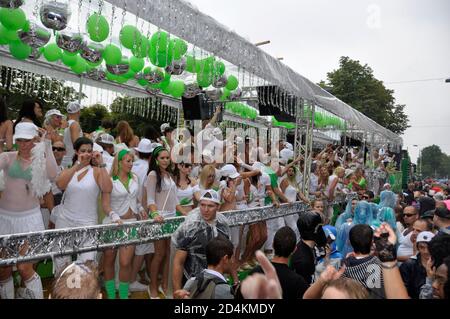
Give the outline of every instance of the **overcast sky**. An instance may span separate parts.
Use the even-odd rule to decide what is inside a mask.
[[[391,82],[441,78],[450,78],[450,1],[446,0],[421,1],[417,0],[374,1],[358,0],[280,0],[274,1],[242,0],[213,1],[209,0],[189,0],[192,4],[252,42],[270,40],[271,44],[262,47],[271,55],[284,58],[284,62],[302,75],[315,82],[325,79],[327,72],[337,68],[339,57],[348,56],[370,66],[377,78],[385,82],[387,88],[394,89],[397,103],[406,105],[406,112],[410,118],[411,127],[404,135],[404,148],[409,150],[413,161],[417,160],[418,150],[413,144],[423,147],[434,144],[439,145],[444,152],[450,155],[450,84],[440,80],[396,84]]]

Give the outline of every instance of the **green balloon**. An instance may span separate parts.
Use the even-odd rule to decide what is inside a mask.
[[[138,81],[137,79],[137,83],[140,85],[144,87],[150,84],[149,83],[147,80],[143,79],[139,79]]]
[[[131,79],[134,78],[134,77],[136,73],[130,68],[128,72],[121,76],[127,79]]]
[[[72,71],[77,74],[80,74],[86,71],[87,69],[87,65],[84,59],[80,56],[76,56],[76,63],[72,66],[71,67]]]
[[[187,51],[188,47],[186,43],[186,42],[181,39],[174,39],[172,41],[174,56],[173,56],[175,60],[178,60],[182,58],[180,57],[183,57]]]
[[[77,63],[77,55],[72,55],[68,52],[64,50],[62,53],[61,59],[64,64],[69,67],[71,67]]]
[[[214,67],[215,74],[223,75],[225,71],[225,64],[221,61],[216,61]]]
[[[5,8],[0,8],[0,21],[7,29],[14,30],[18,30],[24,27],[27,21],[26,16],[23,10],[19,8],[15,9]]]
[[[235,76],[231,75],[228,77],[228,81],[226,87],[226,88],[231,91],[236,90],[239,84],[238,80]]]
[[[212,81],[212,79],[211,74],[199,73],[197,75],[197,82],[200,87],[205,88],[209,87],[211,85]]]
[[[169,35],[165,32],[161,31],[157,31],[159,32],[154,33],[151,38],[151,47],[155,47],[156,52],[167,52],[169,48]]]
[[[119,37],[121,44],[126,48],[131,49],[134,47],[139,45],[142,40],[142,36],[138,29],[135,27],[130,25],[126,25],[121,29]]]
[[[159,88],[164,89],[166,89],[169,85],[171,82],[171,74],[167,73],[165,73],[164,78],[164,80],[160,83],[159,84]]]
[[[8,29],[2,25],[0,23],[0,38],[3,39],[2,42],[8,41],[7,42],[3,44],[7,44],[11,42],[15,42],[20,41],[20,38],[19,38],[16,30],[12,30]]]
[[[156,48],[152,44],[150,47],[149,53],[149,57],[152,64],[159,67],[166,67],[166,66],[171,64],[172,60],[172,56],[170,55],[168,51],[161,52],[157,52]]]
[[[101,42],[107,39],[108,36],[110,31],[109,25],[105,17],[96,13],[94,13],[89,17],[87,21],[86,28],[88,32],[91,39],[92,40],[96,42]]]
[[[186,58],[186,71],[190,72],[191,73],[196,73],[196,66],[197,62],[195,58],[193,56],[187,55]]]
[[[145,63],[144,59],[135,57],[136,56],[132,56],[129,61],[130,67],[134,72],[140,72],[144,66],[145,64]]]
[[[107,72],[106,75],[106,79],[110,81],[116,81],[119,76],[115,75],[111,73]]]
[[[145,58],[148,54],[148,52],[150,48],[150,41],[147,37],[143,36],[141,36],[141,39],[138,44],[135,45],[131,50],[134,56],[138,58]]]
[[[32,48],[26,44],[23,43],[19,41],[15,41],[17,42],[11,42],[9,45],[9,50],[12,56],[13,56],[17,59],[22,60],[28,58],[32,51]]]
[[[54,62],[62,58],[62,50],[58,47],[56,43],[52,43],[50,44],[49,44],[44,47],[44,51],[43,53],[46,60],[50,62]]]
[[[223,91],[222,95],[220,99],[220,101],[224,101],[229,99],[231,92],[231,91],[226,88],[224,88]],[[227,104],[231,106],[231,103],[227,103]]]
[[[105,46],[105,48],[102,55],[107,64],[112,65],[116,65],[120,63],[122,59],[122,54],[119,48],[112,44],[108,44],[110,45]]]
[[[185,89],[185,85],[183,81],[179,80],[178,80],[170,82],[167,88],[171,95],[176,98],[180,98],[184,93]]]

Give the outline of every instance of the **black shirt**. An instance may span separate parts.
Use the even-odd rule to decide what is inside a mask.
[[[285,264],[271,262],[276,270],[280,283],[282,290],[283,295],[283,299],[302,299],[303,295],[308,288],[309,285],[306,283],[302,276],[298,275]],[[258,273],[264,273],[261,267],[257,265],[249,274]]]
[[[315,271],[315,263],[316,257],[313,249],[306,244],[301,240],[297,247],[297,248],[291,259],[292,267],[296,273],[303,277],[303,278],[308,285],[312,283],[312,277]]]
[[[416,255],[405,262],[400,266],[400,272],[404,283],[407,289],[409,296],[413,299],[419,299],[420,289],[425,283],[427,275],[426,270],[423,266],[421,262],[420,254]]]

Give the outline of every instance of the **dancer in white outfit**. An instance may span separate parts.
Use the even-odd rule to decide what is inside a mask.
[[[62,166],[66,168],[70,167],[73,163],[72,161],[75,154],[74,145],[75,141],[79,138],[83,136],[83,132],[82,131],[79,123],[80,117],[81,105],[77,102],[70,102],[67,107],[68,117],[68,127],[64,131],[63,141],[65,145],[66,149],[66,154],[63,159]]]
[[[150,217],[156,221],[162,223],[165,218],[175,217],[177,210],[184,215],[184,208],[179,205],[176,192],[177,188],[170,171],[171,162],[169,152],[164,148],[159,146],[154,149],[150,164],[150,172],[148,176],[146,185],[147,195],[147,205]],[[155,299],[159,299],[158,294],[158,275],[163,264],[162,285],[162,292],[167,295],[169,280],[170,244],[170,239],[154,241],[155,253],[151,265],[151,269],[150,298]]]
[[[147,219],[147,215],[139,200],[139,182],[137,176],[131,172],[133,164],[133,156],[128,150],[124,149],[115,156],[111,172],[113,189],[111,193],[103,193],[102,196],[103,205],[108,216],[104,219],[103,224],[113,222],[121,224],[124,222],[129,222]],[[129,285],[131,274],[131,269],[135,248],[134,246],[122,246],[119,250],[119,264],[120,268],[119,273],[119,295],[120,299],[128,299]],[[115,299],[116,295],[115,286],[115,262],[117,249],[107,249],[104,254],[104,270],[105,289],[109,299]]]
[[[39,198],[44,194],[36,192],[35,177],[35,170],[46,170],[46,186],[39,184],[42,193],[43,188],[48,188],[45,192],[49,191],[51,186],[48,180],[53,180],[57,173],[57,165],[52,151],[50,139],[41,142],[46,144],[34,144],[39,141],[39,131],[37,126],[28,122],[23,122],[16,125],[14,137],[15,142],[18,146],[18,152],[5,152],[0,154],[0,171],[4,176],[5,187],[0,197],[0,235],[34,232],[45,230],[41,212]],[[32,263],[18,263],[17,268],[25,285],[28,298],[43,299],[43,293],[41,280],[38,274],[34,271]],[[0,267],[0,299],[13,299],[15,295],[12,274],[12,267]],[[42,167],[35,167],[39,160],[37,153],[38,148],[46,150],[42,153],[41,163]]]
[[[56,229],[97,225],[98,223],[98,215],[97,210],[99,193],[110,193],[112,190],[112,183],[104,164],[100,152],[92,152],[93,142],[89,139],[82,137],[75,141],[74,146],[76,154],[72,167],[61,172],[56,181],[58,188],[65,191],[60,208],[56,217]],[[70,262],[70,257],[60,257],[55,259],[56,273],[59,274]],[[83,261],[90,260],[95,260],[96,252],[83,253],[79,255],[78,259]],[[90,164],[94,162],[98,163],[98,167],[94,167]]]

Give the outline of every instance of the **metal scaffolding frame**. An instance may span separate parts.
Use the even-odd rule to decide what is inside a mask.
[[[306,195],[309,195],[310,178],[311,172],[312,156],[314,121],[315,106],[314,103],[309,103],[303,99],[299,99],[297,104],[296,115],[295,142],[295,159],[299,156],[303,157],[304,163],[303,176],[301,188],[302,192]],[[311,112],[305,112],[305,107],[310,106]]]

